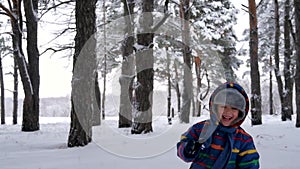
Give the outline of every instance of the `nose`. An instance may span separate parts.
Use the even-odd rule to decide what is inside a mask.
[[[225,106],[224,109],[224,114],[226,112],[227,113],[231,113],[233,109],[229,106]]]

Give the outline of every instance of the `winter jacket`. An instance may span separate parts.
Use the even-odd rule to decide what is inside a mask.
[[[208,143],[209,140],[203,143],[195,157],[187,157],[184,155],[184,151],[187,141],[192,140],[197,141],[204,125],[206,121],[202,121],[193,125],[190,129],[181,136],[181,139],[177,146],[178,151],[177,152],[179,157],[186,162],[192,162],[191,169],[207,169],[211,168],[223,149],[224,149],[224,145],[226,140],[225,138],[227,133],[222,130],[222,128],[228,128],[223,126],[219,125],[211,137],[212,138],[211,143]],[[233,143],[232,152],[225,168],[228,169],[255,169],[259,168],[259,155],[255,147],[252,137],[247,133],[240,127],[236,127],[238,128],[233,128],[234,132],[232,138]]]
[[[246,118],[249,108],[249,100],[247,94],[241,86],[235,83],[224,83],[217,88],[212,94],[209,101],[210,111],[210,120],[202,121],[195,124],[182,134],[180,141],[177,144],[177,154],[184,162],[192,162],[191,169],[259,169],[259,155],[255,147],[252,137],[242,128],[240,126]],[[239,112],[243,115],[233,124],[229,126],[224,126],[216,120],[217,115],[214,110],[216,106],[214,99],[218,97],[217,94],[226,91],[229,87],[231,91],[237,91],[244,96],[244,103],[243,110]],[[205,134],[207,130],[210,130],[215,124],[215,127],[200,145],[198,141],[200,134]],[[187,149],[189,149],[191,144],[196,142],[198,146],[193,146],[193,153],[187,153]]]

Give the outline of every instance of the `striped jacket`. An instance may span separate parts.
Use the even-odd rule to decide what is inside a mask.
[[[204,142],[197,153],[196,153],[195,157],[186,157],[183,152],[186,145],[187,141],[192,140],[197,141],[204,125],[206,121],[202,121],[193,125],[189,130],[182,134],[181,139],[177,145],[177,154],[180,158],[186,162],[192,162],[191,169],[203,169],[212,168],[215,162],[219,157],[221,152],[223,151],[226,140],[224,138],[226,134],[221,128],[229,128],[219,125],[218,127],[211,136],[210,143]],[[227,163],[226,169],[255,169],[259,168],[259,155],[256,149],[252,138],[249,134],[245,132],[246,131],[239,126],[238,127],[232,128],[234,132],[232,134],[232,139],[233,145],[230,157]]]

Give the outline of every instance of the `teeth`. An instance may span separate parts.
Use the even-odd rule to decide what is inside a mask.
[[[223,116],[224,119],[230,120],[231,118],[232,117]]]

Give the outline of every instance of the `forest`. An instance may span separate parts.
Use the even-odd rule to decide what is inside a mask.
[[[116,0],[106,1],[88,0],[0,0],[0,50],[1,124],[5,124],[5,102],[6,82],[3,67],[12,66],[9,76],[13,76],[13,108],[12,112],[13,124],[18,124],[17,117],[22,116],[22,131],[30,132],[40,130],[39,120],[40,112],[40,81],[41,77],[39,59],[50,55],[71,58],[72,72],[70,104],[70,128],[67,147],[84,146],[92,141],[93,126],[100,126],[107,115],[107,89],[112,89],[120,98],[117,106],[118,128],[129,128],[132,134],[143,134],[153,132],[152,121],[156,110],[162,107],[154,107],[154,103],[161,95],[155,95],[155,90],[165,90],[165,105],[162,106],[171,125],[174,114],[178,116],[181,123],[190,123],[190,116],[199,117],[207,107],[205,103],[214,88],[223,82],[235,82],[249,85],[251,121],[252,125],[262,125],[262,113],[280,115],[282,121],[292,120],[292,115],[297,114],[295,128],[300,126],[300,0],[241,1],[238,10],[230,0]],[[239,12],[249,15],[249,24],[242,37],[237,37],[234,30]],[[49,40],[47,44],[40,48],[39,39],[44,32],[39,32],[41,27],[49,27],[55,38]],[[246,67],[251,71],[244,71],[242,75],[250,79],[246,82],[236,75]],[[3,58],[11,58],[11,65],[2,65]],[[237,44],[242,42],[247,45],[237,49]],[[22,104],[22,114],[17,114],[19,105]],[[19,93],[25,93],[20,104]],[[17,90],[21,84],[23,91]],[[114,83],[108,83],[112,78]],[[265,94],[265,101],[261,99]]]

